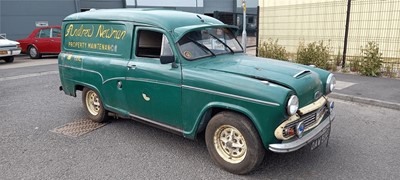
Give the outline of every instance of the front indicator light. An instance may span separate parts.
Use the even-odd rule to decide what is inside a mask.
[[[305,129],[305,126],[304,121],[299,122],[296,126],[296,134],[300,139],[302,137]]]

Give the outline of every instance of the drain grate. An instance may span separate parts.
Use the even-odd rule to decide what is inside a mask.
[[[108,123],[100,123],[94,122],[89,119],[83,119],[75,122],[69,123],[51,130],[51,132],[62,134],[67,136],[76,137],[83,135],[97,129],[102,127],[106,125]]]

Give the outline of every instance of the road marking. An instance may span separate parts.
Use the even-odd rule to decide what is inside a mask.
[[[34,77],[48,75],[54,74],[58,74],[60,72],[56,71],[46,71],[48,72],[43,72],[28,74],[20,75],[16,76],[12,76],[8,77],[0,78],[0,82],[4,81],[13,80],[21,79],[25,78]]]
[[[14,61],[14,63],[10,63],[2,64],[0,67],[0,69],[10,69],[19,68],[35,66],[47,65],[56,64],[59,62],[55,59],[50,59],[46,60],[27,60],[23,62],[21,61]]]
[[[340,90],[347,88],[356,84],[358,83],[354,83],[342,81],[336,81],[336,84],[335,89]]]

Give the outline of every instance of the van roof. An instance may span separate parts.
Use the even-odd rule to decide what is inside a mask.
[[[177,28],[181,27],[198,25],[202,26],[207,25],[225,25],[222,22],[214,18],[205,15],[192,13],[173,10],[163,9],[159,9],[147,8],[143,9],[133,8],[125,8],[123,9],[110,9],[92,10],[84,12],[78,13],[73,14],[66,17],[63,21],[88,20],[96,20],[119,21],[129,21],[142,24],[146,24],[162,28],[166,30],[172,31]]]

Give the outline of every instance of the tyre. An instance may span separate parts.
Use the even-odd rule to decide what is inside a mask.
[[[28,53],[31,59],[36,59],[41,58],[41,54],[40,53],[34,46],[30,46],[28,50]]]
[[[108,118],[106,110],[104,108],[100,98],[98,94],[93,90],[88,88],[84,88],[82,94],[82,99],[83,105],[91,120],[97,122],[102,122],[106,120]]]
[[[230,112],[221,112],[214,116],[210,121],[207,126],[205,135],[206,145],[212,160],[219,166],[229,172],[236,174],[247,174],[259,166],[264,158],[265,150],[256,129],[248,118],[238,113]]]
[[[8,57],[5,57],[4,59],[6,63],[12,63],[14,61],[14,57],[12,56]]]

